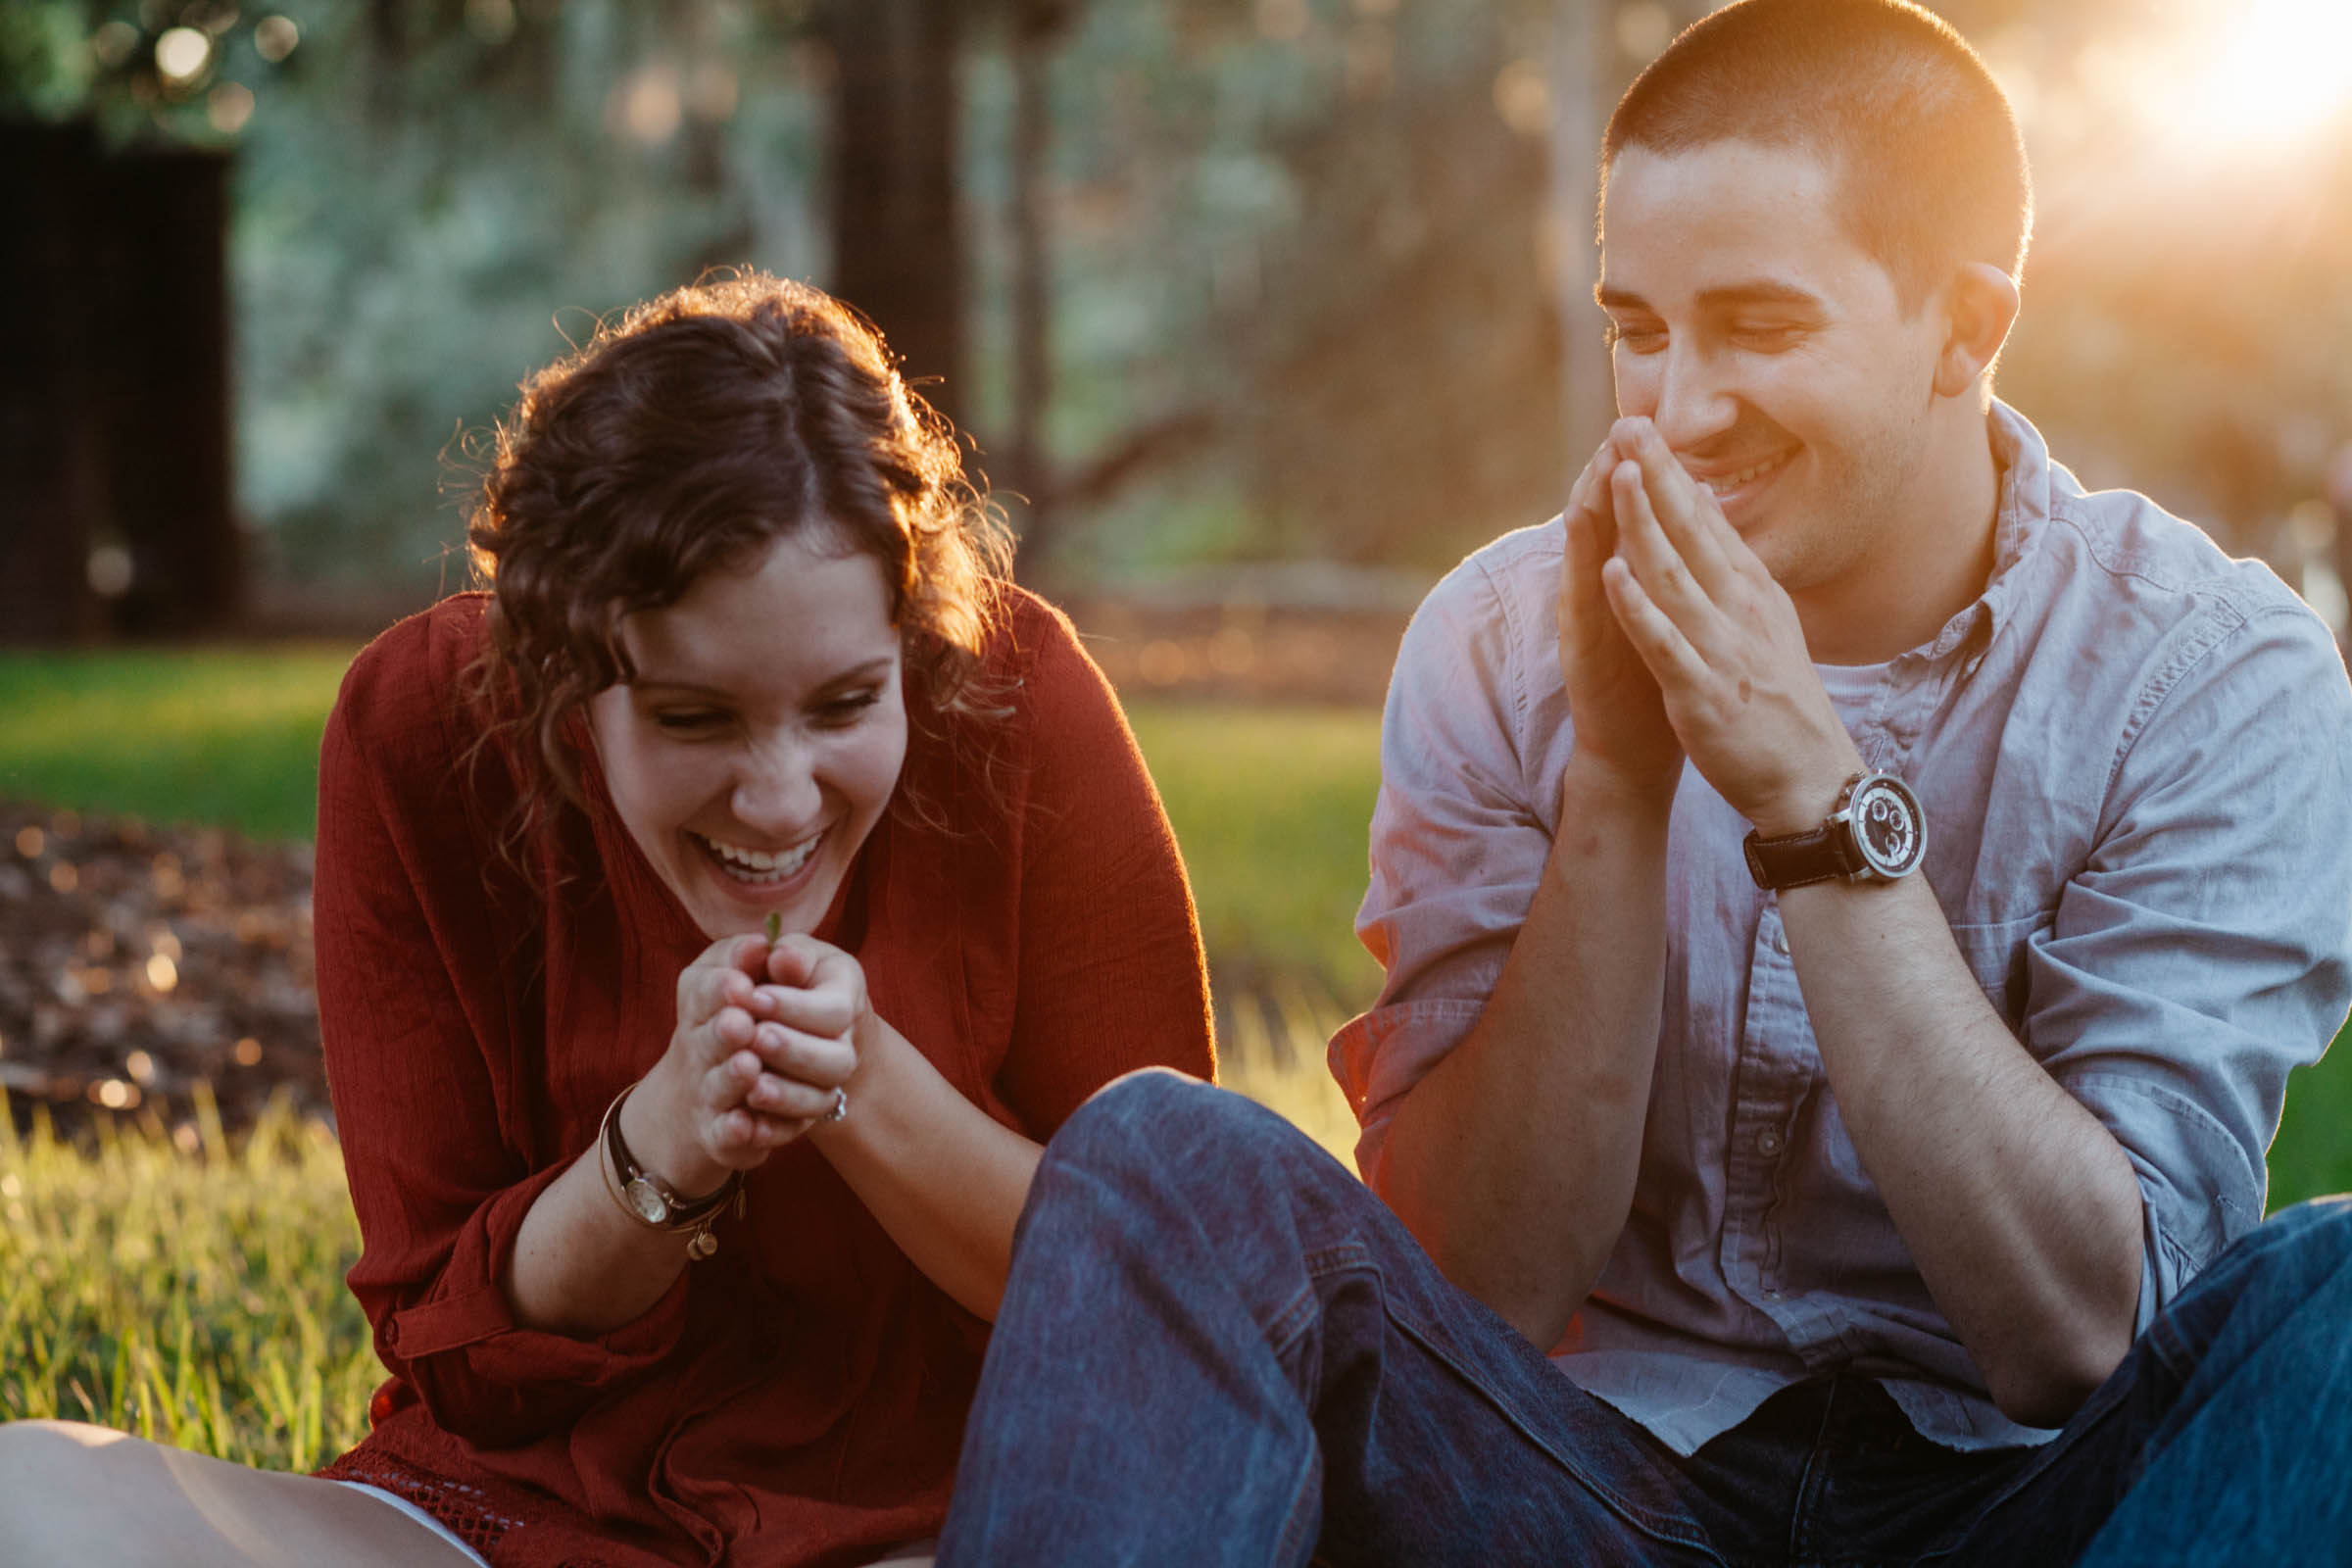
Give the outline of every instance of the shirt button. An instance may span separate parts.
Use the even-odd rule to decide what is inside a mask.
[[[1783,1148],[1783,1138],[1777,1130],[1766,1129],[1758,1134],[1755,1145],[1761,1153],[1768,1156],[1777,1155]]]
[[[1784,955],[1788,954],[1788,946],[1785,928],[1776,925],[1771,931],[1770,944],[1774,952]]]

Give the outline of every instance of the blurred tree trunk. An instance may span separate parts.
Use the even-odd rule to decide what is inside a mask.
[[[962,6],[932,0],[830,0],[822,21],[835,65],[833,122],[834,292],[872,318],[882,329],[910,382],[941,412],[956,419],[964,399],[964,246],[956,180],[959,109],[957,59]]]
[[[1609,8],[1600,0],[1556,0],[1549,69],[1549,197],[1562,346],[1562,400],[1564,454],[1560,498],[1606,434],[1615,415],[1613,383],[1602,329],[1606,321],[1593,300],[1600,263],[1594,239],[1599,190],[1598,152],[1605,123],[1625,83]]]
[[[1020,520],[1020,576],[1031,583],[1050,573],[1058,521],[1056,484],[1046,429],[1052,390],[1051,298],[1053,290],[1046,164],[1051,142],[1050,64],[1073,6],[1066,0],[1021,0],[1011,16],[1014,111],[1011,154],[1013,267],[1011,312],[1013,361],[1009,488],[1026,500]]]

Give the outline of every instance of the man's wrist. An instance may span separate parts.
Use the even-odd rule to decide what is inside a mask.
[[[1760,835],[1770,839],[1821,829],[1838,807],[1846,785],[1865,768],[1857,755],[1812,766],[1745,814],[1751,827]]]
[[[1659,773],[1632,773],[1618,767],[1580,749],[1572,752],[1559,783],[1563,818],[1589,818],[1596,813],[1638,820],[1663,821],[1669,816],[1682,772],[1680,760],[1672,770]]]

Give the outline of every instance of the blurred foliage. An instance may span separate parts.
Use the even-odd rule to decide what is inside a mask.
[[[960,191],[971,260],[970,359],[961,405],[985,469],[1013,430],[1015,16],[1039,16],[1052,132],[1042,175],[1051,273],[1053,384],[1045,439],[1068,524],[1064,580],[1115,578],[1174,563],[1313,557],[1440,567],[1481,540],[1552,510],[1562,476],[1560,244],[1546,226],[1546,120],[1560,74],[1553,25],[1587,2],[1606,8],[1591,77],[1604,101],[1704,0],[973,0],[962,36]],[[274,11],[158,0],[21,0],[0,11],[0,112],[95,115],[111,132],[235,144],[239,494],[275,578],[371,583],[407,603],[463,579],[461,513],[477,443],[521,379],[612,310],[724,262],[822,279],[829,273],[830,58],[817,1],[287,0]],[[1943,0],[2016,96],[2038,173],[2040,230],[2001,385],[2091,483],[2131,483],[2296,570],[2280,522],[2352,432],[2352,142],[2342,111],[2296,139],[2257,139],[2196,119],[2193,73],[2246,7],[2220,0]],[[170,80],[157,65],[168,34],[192,28],[209,40],[201,70]]]
[[[1092,0],[1054,66],[1057,397],[1054,435],[1066,464],[1115,448],[1123,433],[1178,425],[1194,437],[1146,485],[1102,498],[1093,538],[1078,542],[1098,570],[1188,561],[1320,557],[1441,565],[1545,505],[1558,474],[1557,327],[1537,247],[1544,185],[1540,123],[1508,123],[1494,101],[1498,74],[1541,53],[1542,0],[1418,0],[1411,4],[1264,0]],[[1001,91],[984,78],[974,109],[986,123]]]
[[[810,204],[821,165],[821,60],[806,48],[806,5],[652,7],[609,0],[359,5],[290,0],[221,35],[207,73],[249,75],[252,111],[237,126],[236,220],[230,239],[236,313],[240,494],[270,572],[302,581],[386,584],[393,603],[414,603],[464,580],[462,511],[479,439],[527,372],[588,336],[600,315],[720,264],[753,261],[798,276],[821,271],[822,244]],[[108,27],[135,29],[124,63],[160,59],[171,27],[239,13],[229,6],[94,6],[52,0],[24,10],[10,31],[71,37],[75,17],[88,32],[48,71],[36,108],[81,108],[123,135],[138,78],[120,88],[94,63]],[[151,132],[221,140],[209,119],[157,115]],[[264,36],[290,46],[273,67],[256,53]]]
[[[2039,423],[2057,455],[2092,485],[2137,488],[2211,530],[2231,553],[2264,555],[2294,584],[2305,562],[2324,559],[2326,540],[2290,537],[2285,519],[2297,503],[2323,495],[2328,465],[2352,439],[2352,64],[2294,79],[2270,51],[2301,45],[2338,55],[2325,40],[2293,37],[2298,8],[2284,0],[1956,0],[1940,7],[1978,45],[2017,105],[2035,173],[2036,220],[2022,315],[1999,372],[2000,392]],[[2303,27],[2321,24],[2328,6],[2302,5]]]
[[[360,7],[320,6],[304,21],[315,69],[269,113],[273,133],[249,135],[239,172],[241,213],[234,250],[240,305],[241,467],[246,501],[276,549],[279,570],[298,577],[393,574],[436,588],[462,585],[462,509],[481,435],[530,370],[592,333],[598,316],[719,264],[755,259],[790,274],[815,271],[818,252],[808,198],[818,164],[816,106],[800,78],[820,68],[784,47],[799,31],[782,7],[742,12],[698,37],[666,33],[651,8],[590,2],[562,8],[466,5],[464,24],[411,37],[397,66],[360,39]]]

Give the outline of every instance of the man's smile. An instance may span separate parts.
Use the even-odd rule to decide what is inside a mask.
[[[1722,465],[1684,465],[1693,479],[1708,490],[1728,514],[1739,504],[1749,500],[1788,466],[1801,448],[1791,445],[1762,457],[1745,461],[1738,467],[1728,467]]]

